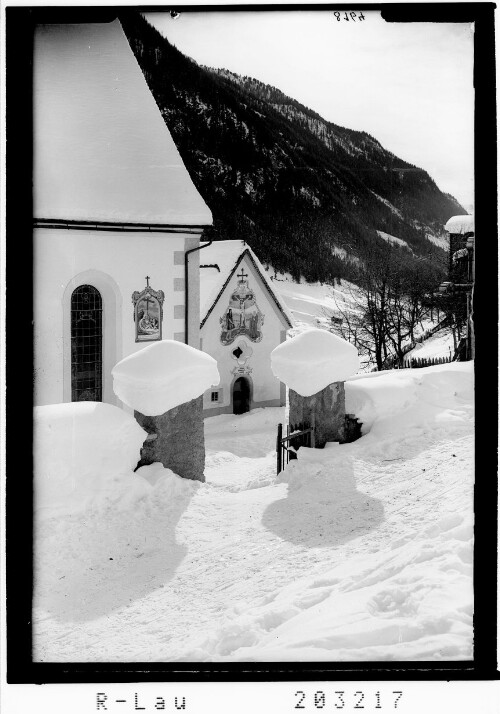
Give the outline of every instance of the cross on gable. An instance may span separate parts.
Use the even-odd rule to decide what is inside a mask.
[[[243,266],[241,269],[241,275],[239,274],[237,274],[237,277],[239,277],[239,282],[244,282],[244,279],[249,275],[244,273]]]
[[[146,276],[146,278],[145,278],[147,282],[147,287],[149,287],[149,284],[150,276]]]

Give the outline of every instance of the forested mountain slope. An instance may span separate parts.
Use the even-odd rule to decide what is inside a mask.
[[[443,253],[427,236],[443,236],[443,226],[450,216],[466,212],[454,198],[441,192],[426,172],[405,162],[383,148],[377,140],[367,134],[337,126],[278,90],[251,78],[238,76],[226,70],[213,70],[202,67],[182,54],[135,12],[126,12],[120,17],[128,39],[168,127],[195,184],[213,213],[214,225],[207,236],[216,239],[244,239],[255,249],[261,260],[293,275],[311,280],[330,281],[342,277],[356,281],[358,269],[367,256],[396,249],[378,235],[380,231],[405,241],[411,249],[400,248],[409,262],[423,256],[422,268],[443,262]]]

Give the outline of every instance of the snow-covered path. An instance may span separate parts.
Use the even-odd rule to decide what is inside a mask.
[[[386,419],[383,434],[378,423],[360,441],[344,446],[328,445],[324,451],[306,450],[277,480],[274,449],[275,425],[285,417],[282,409],[257,410],[241,417],[219,416],[206,421],[207,464],[205,485],[175,479],[177,491],[167,504],[159,490],[154,499],[144,499],[126,510],[49,521],[39,524],[35,608],[35,659],[43,661],[117,661],[325,659],[383,659],[468,658],[472,634],[472,414],[470,402],[456,395],[437,407],[428,421],[402,416]],[[322,622],[323,643],[314,638],[311,621],[315,611]],[[342,617],[343,597],[353,603],[363,595],[362,604]],[[340,613],[328,641],[326,622],[335,609]],[[340,567],[340,577],[331,574]]]

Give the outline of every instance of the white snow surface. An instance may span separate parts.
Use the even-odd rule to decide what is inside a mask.
[[[320,283],[308,283],[303,279],[298,283],[294,281],[291,275],[286,273],[278,273],[270,266],[266,271],[275,290],[279,293],[293,316],[295,326],[291,334],[296,334],[311,327],[321,327],[327,329],[331,326],[332,317],[338,316],[337,300],[344,306],[349,297],[349,293],[356,289],[355,285],[344,280],[334,286]]]
[[[262,277],[263,281],[275,298],[291,324],[294,325],[294,318],[282,297],[275,283],[270,280],[270,276],[261,263],[257,256],[246,242],[242,240],[229,240],[225,241],[214,241],[211,245],[204,248],[200,254],[200,265],[217,265],[218,269],[214,267],[208,267],[200,268],[200,319],[204,320],[230,275],[237,265],[243,253],[248,251]]]
[[[449,219],[444,228],[450,233],[457,234],[474,233],[474,217],[471,215],[460,215],[458,216],[454,216]]]
[[[118,21],[108,23],[45,25],[36,28],[34,45],[34,216],[38,218],[185,225],[206,225],[212,223],[211,212],[195,188]]]
[[[302,396],[312,396],[334,382],[343,381],[355,374],[359,368],[359,360],[356,347],[345,340],[325,330],[312,328],[303,332],[280,344],[271,352],[271,367],[274,375],[292,389]]]
[[[126,494],[128,499],[136,494],[138,481],[131,474],[140,458],[140,449],[147,435],[132,416],[110,404],[94,402],[77,402],[34,407],[34,449],[35,477],[34,500],[36,510],[42,517],[67,516],[84,510],[93,504],[98,504],[107,499],[118,498]]]
[[[125,404],[147,416],[158,416],[201,395],[208,387],[219,385],[220,379],[216,360],[209,355],[193,347],[174,340],[163,340],[149,345],[118,362],[112,370],[114,392]]]
[[[445,328],[432,335],[421,343],[417,343],[414,349],[409,352],[405,355],[405,363],[409,362],[413,358],[419,358],[430,359],[443,357],[448,359],[454,352],[453,336],[450,328]]]
[[[360,375],[346,382],[346,401],[365,418],[365,435],[350,445],[327,444],[324,450],[300,449],[297,458],[276,478],[274,446],[277,422],[285,422],[285,408],[260,409],[241,416],[223,415],[206,420],[206,484],[181,479],[157,464],[127,474],[141,483],[123,511],[104,501],[100,513],[90,510],[37,521],[35,534],[34,661],[187,661],[434,661],[471,659],[473,638],[473,364],[457,363],[437,367]]]
[[[378,236],[390,244],[401,246],[399,247],[404,247],[411,251],[411,249],[407,242],[399,238],[385,232],[378,230],[377,231]]]

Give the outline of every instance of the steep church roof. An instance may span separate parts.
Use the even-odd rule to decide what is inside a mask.
[[[212,224],[212,214],[195,187],[146,82],[119,22],[115,19],[112,23],[94,24],[40,25],[35,34],[34,59],[34,215],[36,219],[45,219],[200,226]]]
[[[251,248],[243,240],[230,240],[226,241],[216,241],[202,250],[200,254],[200,310],[201,328],[203,326],[225,288],[236,271],[243,258],[247,256],[259,276],[270,298],[275,304],[288,326],[293,328],[294,322],[292,315],[267,276],[266,271]]]

